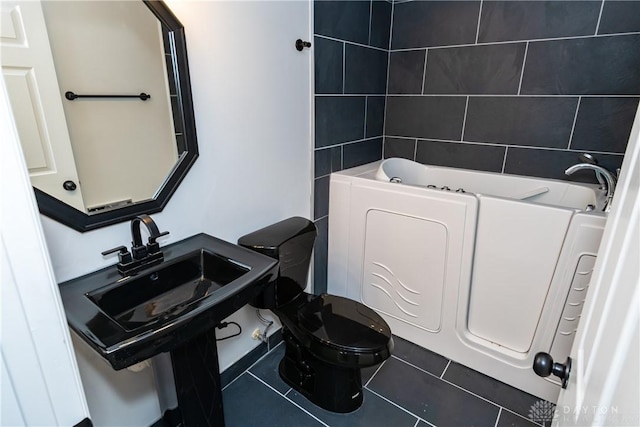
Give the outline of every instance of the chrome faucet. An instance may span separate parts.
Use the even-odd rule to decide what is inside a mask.
[[[606,188],[606,199],[603,211],[605,212],[609,212],[612,199],[615,191],[616,181],[616,177],[608,170],[598,165],[590,163],[580,163],[570,167],[565,170],[565,174],[568,176],[580,170],[593,170],[596,174],[596,176],[600,182],[600,178],[604,179],[604,185]]]
[[[156,239],[169,233],[168,231],[160,232],[156,224],[149,215],[144,214],[136,217],[132,220],[131,225],[132,242],[131,253],[125,246],[121,246],[102,252],[102,256],[117,252],[119,260],[117,266],[118,271],[125,276],[134,274],[148,267],[161,263],[164,259],[163,254]],[[141,224],[144,224],[149,233],[148,243],[143,245],[141,234]]]

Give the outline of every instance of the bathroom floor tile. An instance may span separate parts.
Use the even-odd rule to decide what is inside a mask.
[[[362,385],[365,386],[369,380],[373,377],[380,367],[385,362],[381,362],[383,363],[370,367],[361,369],[361,377]]]
[[[544,420],[532,420],[530,416],[555,407],[551,404],[461,365],[403,339],[394,336],[395,347],[392,357],[378,365],[362,369],[362,378],[364,401],[360,409],[348,414],[337,414],[319,408],[287,385],[279,376],[278,364],[284,353],[284,344],[279,344],[222,392],[227,426],[265,426],[294,427],[312,425],[323,425],[331,427],[352,426],[380,427],[477,426],[504,427],[530,427],[548,425]]]
[[[534,427],[539,425],[529,419],[525,418],[503,409],[500,414],[496,427]]]
[[[442,356],[396,336],[393,336],[395,347],[392,355],[399,359],[400,359],[437,376],[440,376],[443,372],[449,360]]]
[[[284,394],[291,388],[283,381],[279,374],[279,364],[285,352],[285,347],[283,343],[269,353],[261,360],[259,362],[249,369],[249,371],[261,379],[281,393]]]
[[[362,406],[355,411],[345,414],[334,413],[323,409],[313,404],[300,394],[292,390],[287,396],[292,400],[311,413],[319,419],[332,427],[386,427],[390,426],[397,427],[412,427],[416,424],[417,418],[369,391],[364,389],[364,400]]]
[[[322,424],[292,403],[283,396],[274,391],[248,373],[245,373],[223,390],[223,401],[226,427],[273,426],[321,426]]]
[[[426,421],[435,425],[464,426],[494,426],[499,412],[499,407],[475,396],[436,377],[418,370],[395,358],[390,358],[383,366],[368,385],[369,389],[390,400]]]
[[[452,362],[443,377],[446,380],[502,406],[527,418],[530,410],[535,403],[541,401],[541,399],[508,385],[498,381],[478,372],[457,363]]]

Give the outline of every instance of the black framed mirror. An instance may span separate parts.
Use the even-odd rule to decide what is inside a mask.
[[[167,83],[175,133],[177,160],[153,196],[145,200],[116,204],[108,204],[83,212],[39,189],[34,187],[36,198],[41,213],[78,231],[83,232],[129,220],[142,213],[150,214],[161,211],[165,206],[198,157],[198,149],[187,53],[184,27],[163,2],[158,0],[144,0],[143,2],[159,23],[163,40],[167,74]],[[140,171],[144,173],[145,164],[140,164]],[[59,88],[63,93],[66,88]]]

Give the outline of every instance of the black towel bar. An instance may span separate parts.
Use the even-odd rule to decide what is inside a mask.
[[[65,98],[72,101],[78,98],[138,98],[145,101],[151,98],[151,95],[144,93],[144,92],[137,95],[94,95],[96,94],[88,95],[79,95],[67,90],[65,94]]]

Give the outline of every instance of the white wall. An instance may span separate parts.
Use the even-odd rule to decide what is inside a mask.
[[[310,69],[312,51],[298,52],[292,47],[296,38],[310,37],[309,3],[305,1],[289,2],[197,2],[170,0],[169,4],[186,30],[200,157],[163,212],[153,215],[161,231],[168,230],[172,233],[161,241],[163,245],[180,240],[196,233],[205,232],[234,243],[239,236],[289,216],[311,216],[311,76]],[[129,224],[125,223],[82,234],[42,216],[43,225],[57,280],[61,282],[115,263],[115,259],[101,257],[100,251],[131,242]],[[242,337],[221,342],[219,346],[221,371],[259,344],[249,336],[255,327],[263,327],[257,320],[253,309],[245,308],[232,317],[245,328]],[[95,425],[134,425],[120,414],[121,401],[105,399],[100,403],[109,409],[103,419],[93,419]],[[117,381],[97,381],[86,370],[82,373],[85,388],[104,387],[116,389],[122,385]],[[161,415],[152,414],[140,406],[139,420],[146,418],[149,425]],[[151,376],[151,369],[136,374]],[[78,355],[85,363],[86,356]]]

